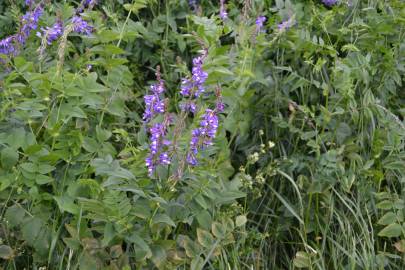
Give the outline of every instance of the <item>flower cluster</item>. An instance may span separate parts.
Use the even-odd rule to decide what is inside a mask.
[[[337,0],[322,0],[323,4],[329,7],[333,6],[334,5],[339,1]]]
[[[198,151],[203,149],[208,146],[212,144],[213,139],[215,138],[218,126],[218,114],[224,111],[225,104],[222,101],[222,97],[219,85],[215,91],[216,97],[216,106],[214,110],[207,108],[200,121],[200,126],[192,131],[192,137],[190,141],[190,146],[188,154],[187,152],[186,160],[189,165],[193,166],[197,165],[197,157]]]
[[[223,21],[224,20],[228,18],[228,14],[226,10],[224,1],[226,0],[220,0],[220,17]]]
[[[19,47],[23,46],[33,30],[37,28],[40,16],[43,14],[43,6],[42,2],[34,8],[35,0],[26,0],[25,4],[31,8],[26,14],[21,17],[21,25],[18,33],[0,40],[0,55],[4,55],[9,57],[18,55]],[[35,34],[43,40],[40,50],[42,53],[48,43],[49,45],[63,35],[64,29],[62,21],[58,19],[55,24],[50,27],[40,28],[42,29]],[[72,31],[82,34],[88,35],[93,31],[93,27],[91,26],[79,16],[74,16],[71,20]],[[84,0],[76,12],[81,12],[86,7],[90,8],[97,4],[97,0]]]
[[[150,87],[151,94],[145,95],[144,99],[145,103],[145,111],[143,117],[145,124],[148,124],[155,116],[159,115],[164,115],[164,119],[162,123],[154,123],[150,129],[148,130],[151,135],[151,141],[149,151],[150,152],[145,161],[148,169],[149,175],[152,175],[158,165],[166,165],[170,164],[170,159],[168,153],[165,149],[171,142],[164,138],[166,137],[168,128],[171,123],[171,118],[166,114],[165,106],[166,108],[165,101],[161,98],[165,90],[164,83],[160,76],[160,72],[159,67],[156,74],[158,83],[154,84]]]
[[[0,54],[8,56],[13,56],[17,55],[18,51],[18,47],[19,47],[25,44],[32,30],[36,29],[38,25],[39,19],[43,12],[42,4],[40,4],[33,10],[29,10],[26,14],[22,16],[21,21],[21,26],[18,33],[0,40]],[[31,6],[34,3],[31,1],[26,1],[26,4]]]
[[[177,137],[182,133],[188,112],[196,113],[197,110],[196,101],[206,89],[204,85],[208,75],[202,67],[207,52],[205,49],[204,54],[193,59],[192,75],[188,78],[182,80],[180,93],[187,100],[179,105],[182,111],[178,118],[178,122],[173,131],[172,141],[166,140],[169,125],[172,124],[172,118],[167,110],[167,104],[162,95],[165,90],[163,82],[160,77],[159,69],[158,68],[157,77],[158,83],[151,86],[150,93],[144,97],[145,105],[145,111],[143,117],[145,124],[153,123],[148,130],[150,134],[150,139],[149,154],[145,160],[149,175],[152,175],[158,165],[167,165],[171,163],[172,156],[177,153],[176,148]],[[225,106],[223,102],[219,87],[215,90],[216,98],[216,105],[214,109],[206,108],[201,118],[200,117],[198,127],[191,131],[191,138],[189,144],[189,148],[185,153],[183,158],[177,169],[177,176],[181,176],[185,165],[195,166],[198,162],[197,157],[199,151],[212,144],[217,132],[218,126],[218,113],[223,112]],[[157,115],[163,115],[163,122],[152,121]]]
[[[170,119],[166,119],[161,123],[157,123],[153,124],[149,131],[151,135],[151,141],[149,149],[150,153],[145,160],[146,166],[147,166],[149,175],[152,175],[158,165],[170,165],[170,159],[167,151],[164,151],[164,146],[170,145],[170,141],[165,139],[167,133],[167,129],[170,123]]]
[[[93,31],[93,27],[88,24],[82,17],[78,16],[74,16],[71,20],[72,26],[72,30],[75,32],[82,34],[91,35],[89,34]]]
[[[91,8],[98,3],[98,0],[83,0],[76,10],[76,14],[79,13],[84,12],[82,11],[86,8]]]
[[[185,97],[190,99],[185,103],[180,104],[180,108],[184,111],[189,111],[195,113],[196,109],[196,105],[193,99],[198,98],[205,90],[204,83],[208,77],[208,73],[204,71],[202,67],[204,58],[205,58],[205,54],[200,56],[193,59],[192,76],[187,79],[183,79],[181,83],[181,89],[180,94]]]
[[[61,20],[59,18],[54,25],[50,27],[42,28],[41,27],[42,34],[41,32],[37,32],[37,36],[41,38],[45,38],[48,45],[49,45],[54,41],[58,39],[63,33],[63,24]]]
[[[86,8],[90,10],[98,3],[98,0],[82,0],[82,1],[75,11],[77,15],[76,15],[71,19],[72,29],[73,31],[78,33],[81,34],[90,35],[90,33],[94,30],[92,26],[91,26],[80,16],[78,14],[84,11],[85,7]]]
[[[290,17],[289,19],[282,22],[278,25],[278,29],[280,32],[286,30],[290,28],[294,25],[294,21],[293,17]]]
[[[7,55],[13,55],[16,51],[16,50],[13,43],[15,37],[13,36],[9,36],[11,37],[7,37],[1,40],[0,41],[0,54]]]
[[[203,149],[207,146],[212,145],[212,141],[215,137],[218,126],[218,118],[216,110],[206,109],[201,121],[200,122],[200,126],[192,131],[192,137],[190,143],[190,148],[186,158],[188,164],[193,166],[197,165],[197,158],[196,158],[199,149]]]
[[[263,27],[266,20],[266,17],[264,16],[261,16],[257,17],[255,24],[256,22],[256,32],[259,33]]]
[[[28,11],[25,15],[24,14],[21,20],[21,26],[20,33],[17,34],[17,40],[22,44],[24,44],[26,40],[29,36],[32,30],[36,29],[38,25],[39,19],[43,12],[43,10],[42,5],[37,5],[39,6],[32,11]]]
[[[146,95],[144,96],[145,106],[145,111],[143,116],[143,120],[147,122],[149,122],[155,115],[159,114],[163,114],[165,111],[165,104],[164,100],[161,99],[161,94],[165,91],[164,84],[162,80],[159,80],[158,84],[155,84],[150,87],[151,93],[150,95]]]

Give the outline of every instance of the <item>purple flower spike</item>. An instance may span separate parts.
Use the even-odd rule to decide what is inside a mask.
[[[167,152],[164,152],[160,154],[159,160],[160,164],[165,165],[169,165],[171,163],[170,160],[170,159]]]
[[[30,11],[28,12],[22,17],[21,22],[22,25],[19,34],[19,43],[24,44],[29,35],[32,30],[36,29],[38,24],[39,18],[42,14],[43,10],[41,6],[38,6],[34,11]]]
[[[339,1],[337,0],[322,0],[323,4],[329,7],[333,6],[334,5]]]
[[[38,5],[34,10],[31,10],[22,16],[21,21],[21,26],[18,33],[0,40],[0,54],[11,56],[16,56],[18,53],[18,47],[24,45],[30,34],[32,30],[37,28],[39,19],[43,12],[43,8],[42,5]],[[27,1],[26,4],[32,3]]]
[[[208,77],[208,73],[203,70],[202,68],[203,60],[203,56],[193,58],[193,62],[192,75],[190,79],[184,79],[182,80],[181,89],[180,93],[184,96],[186,97],[192,95],[196,96],[194,97],[198,97],[205,91],[204,84],[205,82]]]
[[[84,5],[86,6],[90,6],[88,5],[93,4],[97,2],[98,1],[92,0],[84,0]]]
[[[149,148],[150,153],[145,160],[145,163],[148,169],[149,175],[152,175],[158,165],[170,165],[170,158],[167,152],[163,151],[164,147],[171,143],[164,139],[166,135],[168,122],[164,121],[163,123],[156,123],[151,127],[149,131],[151,135],[151,142]]]
[[[256,23],[256,28],[257,32],[260,32],[263,27],[266,20],[266,17],[264,16],[259,16],[258,18],[257,16]]]
[[[207,109],[206,110],[200,122],[200,127],[192,131],[192,137],[190,141],[190,148],[188,153],[186,159],[189,165],[194,166],[198,163],[196,158],[199,149],[203,149],[207,146],[212,145],[212,142],[216,135],[217,130],[218,126],[218,117],[215,110]]]
[[[25,0],[25,4],[30,7],[34,4],[34,0]]]
[[[38,32],[37,31],[37,36],[40,37],[46,36],[46,39],[49,46],[53,41],[54,41],[58,39],[63,33],[63,25],[61,20],[59,20],[51,27],[41,28],[42,33]]]
[[[218,101],[216,105],[216,109],[219,113],[223,112],[225,108],[225,104],[221,101]]]
[[[145,122],[149,122],[155,115],[165,113],[165,104],[164,100],[161,99],[160,96],[165,90],[163,81],[161,81],[157,84],[155,84],[151,86],[151,90],[152,94],[150,95],[146,95],[144,96],[145,106],[146,104],[145,111],[143,117],[145,121]]]
[[[228,14],[226,10],[224,0],[220,0],[220,17],[223,21],[224,20],[228,18]]]
[[[165,138],[166,136],[168,127],[172,121],[172,118],[166,113],[165,104],[162,95],[165,91],[164,82],[160,76],[160,69],[158,66],[156,75],[158,80],[158,83],[151,85],[150,90],[151,94],[144,96],[145,104],[145,111],[143,117],[146,125],[158,114],[165,114],[163,123],[154,123],[149,129],[150,137],[149,154],[145,160],[149,175],[152,176],[155,170],[158,165],[170,165],[170,159],[169,155],[166,151],[171,142]]]
[[[93,27],[88,24],[87,22],[80,17],[79,16],[75,16],[71,19],[73,31],[82,34],[91,35],[89,34],[93,31]]]
[[[189,102],[180,103],[180,109],[183,111],[190,112],[194,114],[195,114],[197,107],[195,103],[196,102],[191,101],[187,101]]]
[[[0,54],[9,55],[13,54],[16,51],[13,43],[14,39],[14,36],[9,36],[11,37],[7,37],[1,40],[0,41]]]
[[[283,31],[288,29],[292,27],[294,23],[294,21],[292,17],[291,16],[288,20],[284,21],[278,25],[278,29],[279,31]]]

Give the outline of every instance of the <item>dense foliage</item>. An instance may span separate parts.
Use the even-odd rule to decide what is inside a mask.
[[[5,0],[0,2],[0,253],[0,269],[389,269],[405,269],[405,93],[403,84],[405,76],[405,2],[377,0],[228,0],[209,1],[109,0],[58,1],[50,0]]]

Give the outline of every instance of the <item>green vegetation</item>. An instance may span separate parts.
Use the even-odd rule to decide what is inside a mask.
[[[405,2],[401,0],[343,0],[339,1],[297,0],[162,1],[156,0],[44,1],[0,0],[0,219],[0,270],[35,269],[196,269],[234,270],[239,269],[405,269],[405,48]],[[152,154],[154,136],[151,126],[167,120],[169,124],[163,133],[170,143],[159,141],[159,155],[165,148],[171,165],[157,165],[150,175],[144,161]],[[145,95],[151,95],[150,85],[164,84],[164,94],[158,94],[164,104],[164,112],[145,120]],[[200,88],[194,85],[189,96],[183,94],[184,79],[201,81],[205,91],[195,99],[192,94]],[[189,164],[193,138],[198,138],[197,165]],[[192,100],[197,107],[195,114],[182,112],[181,107]],[[206,131],[203,122],[208,108],[213,112]],[[193,60],[201,56],[201,70],[193,69]],[[214,133],[196,136],[194,130]],[[217,107],[222,101],[225,105],[222,113]],[[207,79],[194,77],[207,72]],[[60,23],[62,28],[47,29]]]

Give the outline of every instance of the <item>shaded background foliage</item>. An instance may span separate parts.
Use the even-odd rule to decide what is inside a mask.
[[[41,61],[38,56],[39,39],[33,34],[19,56],[3,67],[1,74],[1,203],[0,257],[3,269],[34,269],[43,266],[53,269],[293,269],[403,269],[405,248],[404,195],[405,174],[404,125],[405,4],[401,1],[342,1],[330,8],[317,1],[227,1],[228,20],[218,19],[219,3],[212,1],[199,1],[196,9],[190,7],[188,1],[104,1],[84,16],[96,29],[90,37],[71,33],[67,41],[62,72],[57,74],[58,42],[48,47]],[[209,49],[204,68],[209,74],[207,87],[211,89],[220,84],[226,105],[215,144],[201,155],[201,165],[188,171],[180,182],[175,184],[167,177],[168,171],[161,167],[155,180],[148,177],[144,163],[148,141],[142,121],[143,97],[155,79],[155,67],[160,64],[172,111],[178,111],[180,79],[188,74],[192,59],[201,49],[201,42]],[[26,8],[21,0],[1,2],[1,37],[15,33],[19,17]],[[78,3],[71,1],[51,1],[40,21],[40,26],[51,26],[58,12],[67,21]],[[263,32],[256,33],[255,18],[264,14],[267,19]],[[279,31],[276,25],[291,18],[294,24],[291,28]],[[190,136],[186,135],[179,142],[185,148]]]

